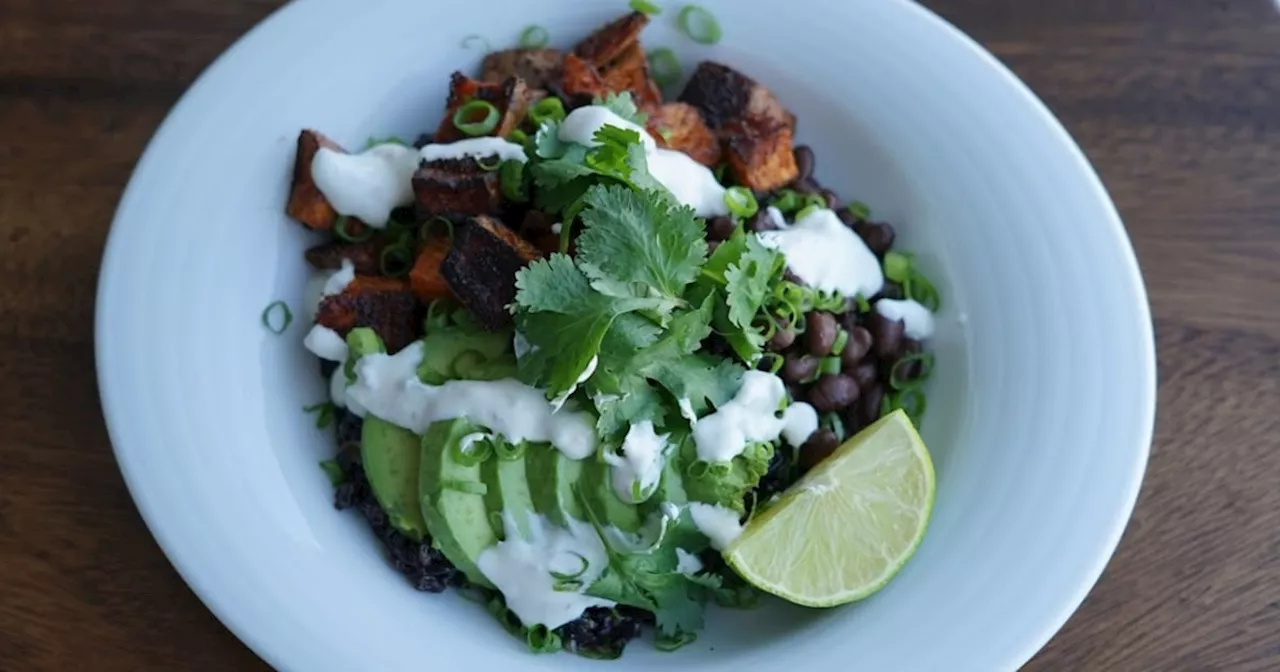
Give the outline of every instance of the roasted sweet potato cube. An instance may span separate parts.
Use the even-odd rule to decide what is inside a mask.
[[[609,92],[599,72],[592,66],[584,60],[573,54],[569,54],[565,57],[560,87],[563,93],[572,100],[567,101],[574,105],[589,104],[594,97],[602,97]]]
[[[792,130],[787,126],[771,120],[762,122],[742,121],[732,122],[721,128],[725,143],[725,153],[728,165],[737,182],[758,192],[772,191],[795,180],[799,172],[794,156]]]
[[[501,84],[513,76],[522,79],[530,89],[544,89],[559,80],[563,64],[564,54],[558,50],[549,48],[524,49],[518,48],[492,52],[484,58],[481,68],[481,78],[483,82],[491,84]]]
[[[356,273],[374,275],[380,273],[380,256],[388,241],[383,236],[376,236],[361,242],[348,242],[336,240],[312,247],[306,251],[305,256],[308,262],[317,269],[340,269],[344,259],[352,262]]]
[[[420,304],[406,282],[398,279],[367,275],[358,275],[343,292],[327,297],[321,302],[315,322],[332,329],[344,336],[352,329],[358,327],[371,327],[383,340],[388,352],[397,352],[417,338],[421,315]]]
[[[677,102],[664,104],[651,112],[647,124],[647,129],[661,147],[673,149],[683,152],[705,166],[713,167],[719,163],[722,157],[720,142],[704,121],[700,112],[690,104]]]
[[[505,137],[518,127],[525,118],[530,98],[529,88],[520,77],[509,77],[499,83],[489,83],[472,79],[456,71],[452,76],[446,112],[433,139],[438,143],[452,142],[470,137],[457,129],[453,122],[454,113],[464,104],[475,99],[487,101],[496,107],[500,115],[499,123],[489,135]]]
[[[632,46],[638,44],[640,34],[648,23],[648,17],[640,12],[632,12],[598,29],[575,47],[574,54],[597,68],[603,68],[616,59]]]
[[[748,120],[759,123],[771,122],[776,125],[783,125],[794,131],[796,117],[786,109],[767,88],[745,75],[722,64],[707,61],[701,63],[679,97],[680,102],[689,103],[701,111],[708,125],[717,131],[730,122]]]
[[[442,272],[454,296],[473,313],[479,322],[487,329],[496,330],[510,323],[511,317],[506,307],[515,299],[515,274],[531,261],[542,256],[540,251],[497,220],[490,217],[480,216],[472,219],[456,229],[453,246],[442,264]]]
[[[313,230],[330,230],[338,215],[314,182],[311,171],[311,163],[321,147],[345,153],[343,148],[317,131],[306,129],[299,134],[294,164],[292,184],[285,213]]]
[[[442,272],[443,262],[451,247],[451,240],[445,237],[435,237],[421,249],[409,274],[410,287],[421,302],[428,303],[437,299],[449,298],[452,294]]]
[[[466,158],[441,160],[424,163],[415,173],[412,179],[418,215],[423,218],[439,215],[467,215],[498,214],[502,211],[500,178],[498,171],[487,171],[481,168],[475,159]]]
[[[638,106],[655,106],[661,104],[661,93],[654,81],[650,78],[647,59],[640,45],[636,42],[607,66],[597,68],[601,74],[603,84],[608,91],[617,92],[631,92]]]

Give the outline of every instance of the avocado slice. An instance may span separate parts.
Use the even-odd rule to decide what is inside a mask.
[[[587,519],[580,500],[574,490],[579,483],[586,460],[572,460],[548,443],[527,445],[524,457],[529,490],[534,510],[559,527],[570,527],[570,519],[582,521]]]
[[[626,502],[619,498],[612,484],[611,467],[598,455],[585,459],[581,477],[579,481],[585,503],[602,523],[629,533],[635,533],[640,530],[643,519],[636,505]]]
[[[415,540],[422,539],[427,527],[418,503],[419,483],[420,439],[415,433],[378,418],[369,415],[363,422],[361,441],[362,463],[373,493],[381,508],[387,513],[390,523],[398,530]]]
[[[424,357],[419,367],[419,378],[427,384],[438,385],[452,379],[491,380],[514,376],[516,372],[514,356],[509,353],[512,346],[512,333],[509,329],[497,332],[469,331],[456,326],[429,331],[424,338]]]
[[[459,444],[466,435],[483,432],[482,428],[462,419],[435,422],[429,426],[421,441],[420,474],[418,483],[421,502],[421,512],[436,546],[473,584],[493,588],[478,568],[478,558],[484,550],[497,543],[499,538],[486,506],[487,487],[481,479],[482,464],[467,464],[460,460]]]
[[[488,490],[485,496],[485,505],[491,522],[500,520],[504,511],[515,523],[519,534],[526,539],[531,537],[528,517],[534,513],[527,472],[526,454],[531,450],[549,448],[549,444],[535,444],[526,442],[519,456],[511,460],[513,446],[507,444],[505,449],[495,449],[495,454],[481,464],[481,478]],[[496,441],[505,441],[499,437]]]

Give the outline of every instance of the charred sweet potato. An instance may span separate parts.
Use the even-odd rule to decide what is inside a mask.
[[[544,89],[559,80],[563,64],[564,54],[558,50],[549,48],[528,49],[518,48],[492,52],[484,58],[481,68],[481,81],[491,84],[501,84],[513,77],[523,80],[530,89]]]
[[[452,76],[446,112],[434,136],[434,141],[438,143],[452,142],[469,137],[454,126],[453,115],[463,104],[475,99],[487,101],[496,107],[500,116],[499,122],[490,136],[506,137],[524,121],[530,101],[530,89],[520,77],[511,76],[499,83],[490,83],[472,79],[456,71]]]
[[[500,177],[498,171],[485,171],[473,158],[440,160],[424,163],[415,173],[412,180],[418,215],[423,219],[433,216],[500,214],[502,210]]]
[[[651,112],[647,123],[647,129],[659,146],[680,151],[706,166],[713,167],[720,162],[722,154],[719,140],[706,124],[698,110],[689,104],[676,102],[663,104]]]
[[[730,170],[738,183],[758,192],[771,191],[790,183],[797,178],[799,171],[794,157],[792,129],[774,120],[761,121],[733,121],[721,128],[722,135],[725,139],[725,155]]]
[[[419,302],[404,280],[368,275],[358,275],[341,293],[326,297],[320,304],[316,319],[317,323],[335,330],[344,337],[352,329],[358,327],[370,327],[381,337],[390,353],[397,352],[416,338],[421,315]]]
[[[783,126],[794,132],[795,116],[788,111],[767,88],[745,75],[722,64],[706,61],[700,64],[678,99],[695,107],[701,111],[709,127],[717,132],[732,121],[749,121],[761,124],[770,123]]]
[[[598,29],[575,47],[574,54],[588,63],[598,68],[603,69],[619,57],[632,46],[638,44],[641,33],[648,23],[648,17],[640,12],[632,12]]]
[[[317,131],[306,129],[299,134],[296,151],[291,190],[285,213],[313,230],[330,230],[338,215],[314,182],[311,171],[312,161],[321,147],[345,153],[343,148]]]
[[[449,298],[452,294],[442,272],[442,265],[451,247],[451,240],[445,237],[436,237],[420,250],[409,275],[410,288],[421,302],[428,303],[437,299]]]
[[[602,97],[609,92],[600,75],[593,66],[574,54],[570,54],[565,57],[560,85],[560,89],[569,99],[571,106],[589,104],[594,97]]]
[[[475,217],[456,229],[453,244],[441,267],[441,271],[453,294],[477,319],[486,329],[495,330],[509,324],[511,317],[506,307],[515,300],[515,274],[530,262],[542,256],[540,251],[497,220],[490,217]]]
[[[384,237],[376,236],[365,241],[357,242],[333,241],[312,247],[306,251],[305,256],[308,262],[316,269],[340,269],[344,259],[351,261],[356,273],[372,275],[380,274],[380,256],[388,241]]]
[[[637,105],[643,107],[661,105],[661,93],[655,82],[650,78],[647,58],[640,45],[636,42],[607,66],[599,69],[605,89],[614,92],[631,92]]]

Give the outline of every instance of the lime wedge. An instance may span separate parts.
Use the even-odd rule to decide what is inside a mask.
[[[882,588],[906,564],[925,534],[935,495],[935,476],[929,453],[906,414],[899,410],[889,414],[847,441],[782,495],[779,501],[749,522],[740,536],[724,552],[725,559],[741,576],[756,587],[802,606],[830,607],[862,599]]]

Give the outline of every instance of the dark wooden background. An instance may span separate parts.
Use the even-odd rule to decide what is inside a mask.
[[[1161,379],[1158,423],[1150,466],[1137,511],[1113,562],[1088,601],[1028,669],[1135,671],[1280,670],[1280,12],[1267,0],[925,0],[928,4],[993,50],[1041,95],[1088,152],[1123,214],[1145,272],[1155,317]],[[117,200],[140,150],[171,105],[209,60],[280,3],[273,0],[0,0],[0,670],[256,670],[265,667],[209,614],[171,568],[141,523],[116,468],[99,411],[92,350],[94,293],[101,248]]]

